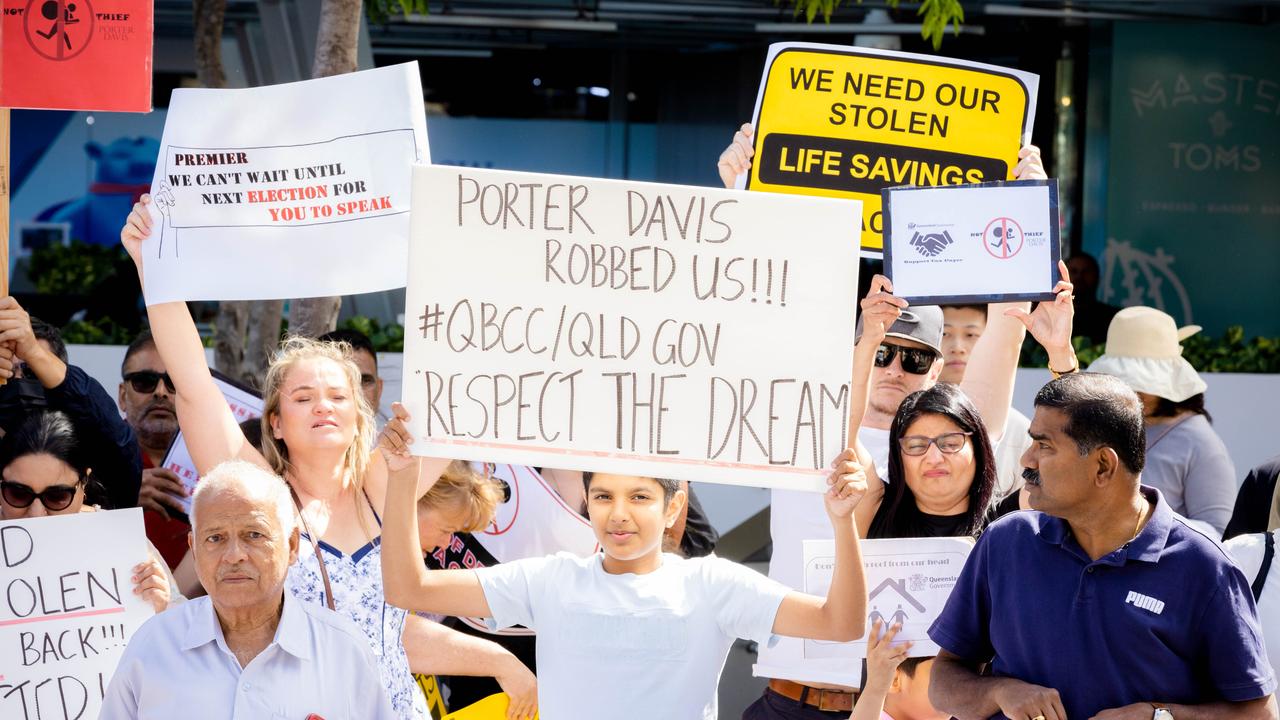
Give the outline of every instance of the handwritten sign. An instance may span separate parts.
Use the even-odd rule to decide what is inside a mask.
[[[254,391],[216,371],[212,371],[215,384],[221,391],[237,423],[262,417],[265,401]],[[161,465],[175,474],[189,492],[194,492],[195,486],[199,479],[199,473],[187,447],[182,430],[180,428],[172,442]],[[185,513],[190,514],[192,495],[177,498]]]
[[[4,0],[0,68],[0,107],[63,110],[150,112],[152,95],[153,1],[147,0]]]
[[[753,485],[816,489],[824,487],[825,469],[845,445],[857,275],[856,257],[848,251],[861,207],[854,201],[521,173],[420,166],[414,169],[413,230],[407,298],[403,398],[413,418],[414,452],[445,457]]]
[[[0,666],[0,717],[18,720],[96,718],[104,694],[120,656],[136,628],[154,613],[150,605],[132,592],[131,568],[149,557],[140,508],[0,522]]]
[[[416,62],[384,68],[283,85],[234,90],[180,89],[173,92],[152,187],[153,232],[144,245],[145,291],[148,304],[182,300],[239,300],[337,295],[385,290],[405,285],[404,265],[393,260],[408,255],[411,164],[429,160],[420,82]]]
[[[879,257],[882,245],[881,188],[903,185],[934,186],[1011,179],[1019,148],[1028,141],[1034,118],[1038,76],[1006,68],[934,56],[812,43],[779,43],[770,46],[755,107],[755,161],[744,185],[747,189],[853,198],[862,200],[861,247],[864,255]]]
[[[1052,289],[1059,279],[1058,261],[1060,256],[1057,185],[1053,179],[987,183],[973,186],[929,188],[895,188],[883,190],[886,229],[885,271],[894,284],[895,293],[915,304],[967,304],[1054,299]]]

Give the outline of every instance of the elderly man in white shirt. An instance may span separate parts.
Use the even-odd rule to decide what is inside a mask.
[[[147,621],[138,629],[125,651],[105,695],[100,720],[392,720],[396,719],[378,676],[377,665],[363,633],[347,619],[324,608],[297,601],[283,589],[288,566],[297,558],[299,535],[289,488],[280,478],[248,462],[228,461],[213,470],[198,483],[193,500],[191,544],[199,579],[208,594]]]

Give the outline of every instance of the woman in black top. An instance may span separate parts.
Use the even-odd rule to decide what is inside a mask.
[[[887,481],[867,533],[867,538],[977,536],[994,517],[990,503],[997,478],[992,448],[985,426],[972,402],[954,385],[944,383],[908,396],[901,405],[891,426]]]
[[[892,295],[892,283],[878,274],[862,303],[861,332],[854,359],[849,438],[852,446],[836,460],[833,476],[865,469],[870,487],[854,513],[860,533],[867,538],[978,536],[996,517],[1018,509],[1016,493],[997,506],[993,502],[996,474],[994,454],[983,417],[974,402],[955,386],[943,382],[904,398],[890,427],[887,478],[878,478],[870,452],[856,439],[869,396],[872,367],[880,363],[883,338],[908,303]],[[993,305],[988,317],[1015,318],[1044,347],[1070,346],[1072,291],[1065,264],[1058,264],[1062,280],[1055,285],[1056,300],[1039,304],[1033,313],[1024,304]],[[985,344],[983,362],[1009,362],[1007,383],[989,388],[985,405],[992,408],[994,424],[1001,428],[1012,392],[1013,372],[1022,333],[997,338],[990,324],[979,345]]]

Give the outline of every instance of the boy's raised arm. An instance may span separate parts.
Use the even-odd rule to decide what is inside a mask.
[[[460,617],[488,617],[492,615],[477,575],[473,570],[427,570],[419,541],[416,506],[419,493],[420,458],[410,455],[407,445],[413,441],[405,425],[408,415],[401,404],[393,404],[394,416],[380,436],[378,448],[387,462],[388,474],[382,533],[382,567],[384,591],[388,603],[413,611],[427,612]]]
[[[796,592],[788,593],[779,607],[773,629],[776,634],[811,639],[842,642],[859,639],[865,632],[867,596],[865,578],[854,512],[855,507],[867,491],[866,473],[859,468],[855,472],[832,476],[829,480],[831,487],[824,496],[824,502],[834,530],[835,566],[826,598]]]

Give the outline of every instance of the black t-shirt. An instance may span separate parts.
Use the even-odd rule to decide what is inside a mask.
[[[922,512],[908,513],[899,508],[895,518],[890,516],[889,483],[886,483],[885,498],[875,516],[868,531],[868,539],[925,537],[953,537],[970,535],[966,530],[967,514],[947,515],[934,515]],[[1018,509],[1018,493],[1013,493],[1002,501],[982,520],[981,530],[998,518]]]
[[[1224,532],[1224,540],[1243,534],[1266,532],[1277,483],[1277,477],[1280,473],[1280,456],[1276,456],[1250,471],[1239,489],[1232,516]]]

